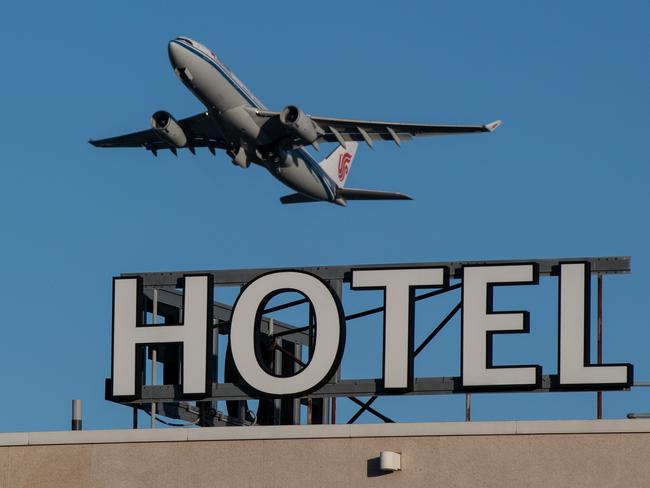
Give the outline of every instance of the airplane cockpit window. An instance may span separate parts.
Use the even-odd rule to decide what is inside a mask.
[[[185,37],[178,37],[178,39],[183,41],[197,49],[210,58],[217,62],[220,62],[216,56],[212,51],[202,44],[198,42]]]
[[[212,51],[205,46],[197,42],[194,42],[195,47],[196,47],[203,52],[203,53],[211,58],[216,61],[216,57]]]

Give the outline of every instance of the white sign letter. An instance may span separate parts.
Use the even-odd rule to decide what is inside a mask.
[[[461,372],[463,386],[472,388],[537,386],[541,385],[541,367],[537,365],[517,366],[494,366],[492,355],[493,334],[529,331],[529,315],[527,311],[509,312],[494,312],[492,298],[493,286],[500,286],[538,283],[538,273],[537,266],[533,264],[514,265],[469,266],[463,267],[462,306],[462,349]]]
[[[601,365],[590,365],[590,358],[590,268],[588,263],[560,263],[559,306],[559,343],[558,372],[561,386],[574,386],[587,387],[601,385],[625,387],[631,385],[633,376],[631,364]]]
[[[136,379],[138,373],[136,366],[136,349],[138,345],[153,344],[180,343],[183,349],[183,376],[182,381],[183,395],[206,395],[212,382],[212,377],[207,350],[208,338],[212,336],[212,324],[213,288],[211,275],[184,276],[184,324],[167,324],[156,326],[143,324],[142,289],[142,278],[113,278],[113,340],[112,363],[112,396],[139,396],[141,384]]]
[[[447,268],[424,268],[382,269],[358,269],[352,270],[351,288],[355,290],[360,289],[384,290],[384,320],[383,389],[412,389],[413,377],[414,292],[418,288],[429,288],[447,285]]]
[[[301,396],[319,388],[328,381],[338,367],[343,353],[345,338],[345,322],[339,300],[331,289],[317,277],[306,272],[290,271],[278,271],[263,275],[250,282],[241,292],[234,305],[231,322],[230,343],[233,359],[238,372],[246,383],[262,395],[275,397],[292,396]],[[310,301],[314,311],[317,330],[315,347],[311,359],[306,367],[293,376],[287,377],[276,376],[265,370],[258,360],[255,349],[255,331],[262,313],[263,306],[273,296],[285,291],[296,291],[303,294]]]

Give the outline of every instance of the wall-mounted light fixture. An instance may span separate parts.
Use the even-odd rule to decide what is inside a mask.
[[[380,456],[380,470],[384,472],[392,472],[401,470],[401,453],[390,451],[381,451]]]

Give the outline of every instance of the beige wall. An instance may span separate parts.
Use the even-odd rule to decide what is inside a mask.
[[[0,487],[158,487],[281,486],[288,487],[351,486],[358,488],[367,486],[444,487],[650,487],[650,436],[646,424],[636,432],[631,429],[612,429],[607,433],[587,433],[583,427],[580,433],[542,433],[559,429],[538,428],[539,433],[483,434],[503,430],[481,428],[479,423],[475,431],[465,432],[444,431],[434,436],[425,428],[417,435],[388,436],[389,430],[376,437],[353,436],[334,433],[323,437],[300,438],[300,430],[290,438],[272,438],[273,431],[268,428],[257,438],[234,440],[182,440],[155,442],[122,441],[107,437],[105,444],[85,437],[80,444],[30,445],[7,445],[0,447]],[[388,474],[379,474],[377,457],[382,450],[402,451],[402,471]],[[279,437],[290,437],[278,429]],[[64,436],[58,442],[68,442]]]

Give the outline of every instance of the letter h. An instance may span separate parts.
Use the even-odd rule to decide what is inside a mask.
[[[137,359],[137,349],[145,345],[168,344],[180,344],[182,353],[182,395],[204,396],[209,393],[213,379],[212,352],[208,347],[212,336],[213,298],[213,279],[211,275],[188,275],[183,277],[183,320],[181,324],[165,324],[158,326],[144,324],[143,301],[143,285],[141,277],[116,277],[113,281],[112,382],[112,398],[117,399],[141,398],[141,375],[144,364]]]

